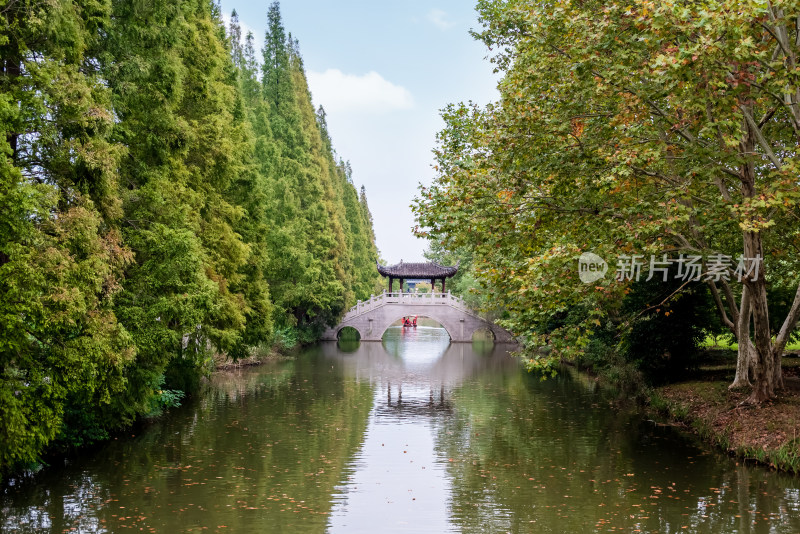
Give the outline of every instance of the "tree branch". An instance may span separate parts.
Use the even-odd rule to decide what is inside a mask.
[[[730,320],[727,314],[726,310],[722,301],[719,293],[713,281],[709,280],[707,283],[710,288],[713,297],[721,316],[723,324],[729,328],[735,336],[737,335],[736,328],[735,324]]]
[[[772,118],[774,114],[777,110],[779,106],[777,105],[774,107],[762,117],[758,124],[759,128],[763,128],[766,123]]]
[[[723,278],[721,281],[723,292],[729,304],[732,313],[733,321],[737,323],[741,311],[738,309],[734,295],[729,283]]]
[[[758,126],[746,105],[739,105],[740,108],[748,124],[754,132],[756,139],[761,147],[765,152],[768,159],[769,159],[778,171],[782,165],[773,152],[766,139]]]
[[[778,355],[782,354],[789,337],[795,328],[800,317],[800,285],[799,285],[790,310],[777,336],[774,346],[774,353]]]
[[[772,28],[767,24],[763,22],[760,25],[775,39],[778,44],[785,55],[789,56],[789,50],[784,44],[782,40]],[[774,20],[774,15],[772,14],[770,8],[770,18]]]

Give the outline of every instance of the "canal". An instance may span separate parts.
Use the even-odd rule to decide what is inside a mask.
[[[414,329],[391,328],[382,343],[322,344],[307,350],[295,360],[216,374],[200,395],[134,434],[126,435],[6,488],[0,499],[0,530],[7,532],[229,532],[240,533],[517,532],[800,533],[800,479],[744,464],[700,445],[690,437],[615,406],[592,382],[566,373],[544,381],[523,371],[504,346],[452,344],[442,328],[421,327]]]

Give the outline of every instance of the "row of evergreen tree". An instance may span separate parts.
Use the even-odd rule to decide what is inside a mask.
[[[270,7],[262,61],[257,60],[252,33],[243,38],[235,12],[227,33],[218,6],[210,0],[51,0],[0,0],[0,398],[0,473],[37,460],[48,447],[72,446],[99,439],[173,402],[208,370],[213,352],[239,359],[266,345],[311,342],[349,306],[377,289],[374,233],[363,186],[359,195],[352,183],[350,166],[333,152],[323,110],[313,108],[297,43],[283,28],[277,2]]]

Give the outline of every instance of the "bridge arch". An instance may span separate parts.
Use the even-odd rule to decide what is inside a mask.
[[[453,335],[446,325],[440,320],[435,317],[429,313],[423,314],[405,314],[399,315],[393,320],[389,319],[388,323],[380,334],[378,338],[382,339],[388,329],[395,323],[401,320],[403,317],[414,316],[427,318],[437,322],[447,333],[451,340],[453,339]]]
[[[492,329],[487,326],[482,326],[484,327],[480,327],[473,331],[471,336],[473,341],[475,341],[475,335],[480,332],[486,332],[488,335],[488,340],[497,341],[497,335]]]
[[[358,340],[363,339],[364,335],[356,326],[348,325],[340,325],[336,332],[336,336],[337,340],[341,338],[343,333],[348,329],[354,331],[358,336]]]

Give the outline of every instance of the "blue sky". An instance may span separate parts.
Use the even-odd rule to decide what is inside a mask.
[[[365,185],[375,225],[377,244],[385,261],[391,263],[420,260],[427,243],[411,235],[414,222],[409,206],[417,191],[417,183],[430,183],[434,173],[431,167],[436,132],[443,126],[438,110],[449,103],[470,100],[483,104],[495,99],[497,78],[492,72],[485,47],[470,36],[468,30],[479,28],[473,3],[467,0],[430,3],[419,1],[393,2],[287,0],[280,3],[285,29],[298,39],[315,106],[322,104],[328,115],[329,128],[337,154],[351,162],[355,186]],[[221,6],[226,17],[236,8],[244,33],[252,29],[260,49],[265,30],[269,1],[221,0]]]

